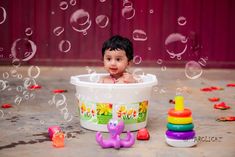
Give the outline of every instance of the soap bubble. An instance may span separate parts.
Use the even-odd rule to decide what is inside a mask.
[[[54,27],[53,33],[57,36],[61,35],[64,31],[64,28],[60,26],[59,26],[55,28]]]
[[[109,18],[105,15],[100,15],[96,17],[96,23],[100,28],[104,28],[108,25],[109,21]]]
[[[140,56],[136,55],[133,59],[133,63],[136,64],[140,64],[142,62],[142,58]]]
[[[177,19],[179,25],[182,26],[184,26],[187,22],[185,17],[181,16]]]
[[[36,53],[37,48],[35,43],[32,41],[26,38],[22,39],[18,38],[20,39],[15,40],[12,45],[11,49],[11,53],[14,59],[18,59],[23,61],[27,61],[34,57],[34,56]]]
[[[187,38],[181,34],[179,33],[173,33],[171,34],[166,38],[165,43],[166,50],[168,54],[169,54],[171,58],[177,57],[181,57],[181,55],[185,53],[187,49]]]
[[[78,32],[80,32],[84,34],[85,35],[87,34],[87,30],[90,28],[91,24],[90,16],[88,12],[82,9],[80,9],[76,10],[71,16],[70,19],[70,23],[72,27],[72,29]]]
[[[25,29],[25,32],[26,36],[30,36],[34,33],[33,32],[32,28],[29,27]]]
[[[1,7],[0,6],[0,10],[2,10],[2,19],[1,17],[2,21],[1,19],[0,24],[3,24],[5,22],[7,15],[5,8]]]
[[[58,46],[58,47],[61,52],[65,52],[65,53],[69,51],[70,51],[71,47],[71,45],[70,41],[66,40],[61,40]]]
[[[203,72],[201,67],[200,64],[195,61],[190,61],[186,64],[185,69],[185,76],[190,79],[195,79],[199,78],[202,74],[202,72]]]
[[[132,34],[133,38],[133,40],[138,41],[146,41],[147,40],[147,36],[145,32],[144,31],[139,29],[135,29]]]
[[[68,3],[65,1],[61,1],[59,5],[61,10],[66,10],[68,7]]]

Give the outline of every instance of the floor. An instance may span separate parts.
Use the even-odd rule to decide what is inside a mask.
[[[131,156],[140,157],[144,156],[153,157],[170,156],[175,157],[179,156],[184,157],[193,156],[212,157],[222,156],[231,157],[235,157],[235,122],[219,122],[215,120],[219,117],[226,116],[235,116],[235,87],[227,87],[226,85],[230,83],[235,83],[235,70],[229,69],[203,69],[202,74],[190,79],[186,77],[184,69],[172,68],[140,68],[139,73],[150,73],[156,75],[158,79],[158,85],[154,87],[149,107],[148,123],[147,128],[150,134],[150,140],[146,141],[142,141],[136,140],[135,144],[130,148],[123,148],[116,150],[112,148],[108,149],[103,149],[96,143],[95,136],[96,132],[85,129],[80,126],[76,103],[75,91],[75,87],[70,84],[70,77],[76,75],[83,74],[94,71],[99,72],[103,72],[103,67],[34,67],[20,67],[14,66],[0,66],[0,104],[12,104],[13,108],[0,108],[0,157],[24,156],[31,157],[44,156],[57,157],[64,156],[68,157],[87,156]],[[174,148],[166,144],[165,139],[166,123],[167,111],[174,106],[169,101],[179,94],[183,95],[185,100],[185,106],[193,111],[193,122],[195,126],[197,145],[191,148]],[[47,128],[53,125],[59,125],[66,135],[64,148],[54,148],[48,136]],[[56,106],[51,102],[55,99],[54,89],[66,89],[67,93],[61,93],[62,103],[67,104],[67,108],[72,119],[64,116]],[[213,108],[214,103],[207,99],[212,97],[220,97],[220,102],[224,102],[232,108],[225,110],[218,110]],[[42,89],[28,90],[22,88],[26,83],[33,84],[34,80]],[[216,86],[224,89],[222,90],[214,90],[209,92],[201,91],[202,88],[210,87]],[[5,87],[2,81],[5,81]],[[108,134],[103,133],[105,137]],[[136,136],[137,132],[133,132]]]

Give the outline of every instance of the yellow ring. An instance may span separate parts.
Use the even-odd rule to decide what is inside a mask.
[[[167,119],[168,122],[174,124],[187,124],[192,123],[192,116],[188,117],[182,117],[184,118],[178,117],[168,116]]]

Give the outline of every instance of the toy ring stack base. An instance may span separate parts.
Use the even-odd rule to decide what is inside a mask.
[[[192,139],[182,140],[167,138],[169,137],[165,136],[166,142],[168,145],[175,147],[183,147],[181,148],[191,147],[195,146],[197,143],[195,139],[194,138]]]

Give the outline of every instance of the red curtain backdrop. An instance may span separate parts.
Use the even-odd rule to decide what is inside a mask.
[[[193,60],[197,62],[203,62],[205,67],[235,67],[235,46],[234,42],[235,32],[235,0],[0,0],[0,65],[12,64],[12,60],[17,59],[23,64],[44,65],[101,65],[101,51],[102,43],[113,35],[118,34],[129,38],[133,43],[136,56],[134,62],[139,65],[148,65],[157,66],[157,62],[162,62],[166,65],[172,66],[183,65],[188,61]]]

